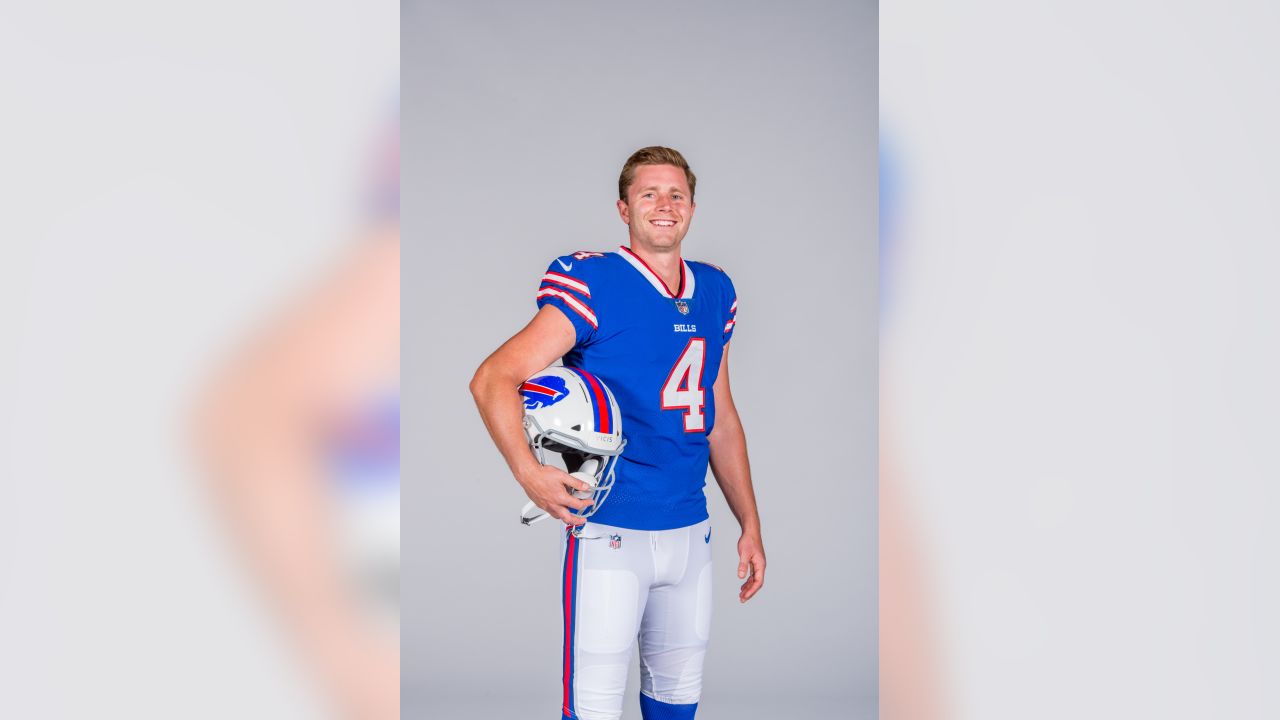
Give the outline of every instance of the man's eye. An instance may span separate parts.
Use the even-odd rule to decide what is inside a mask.
[[[683,195],[676,194],[672,196],[674,200],[679,200],[683,199]]]

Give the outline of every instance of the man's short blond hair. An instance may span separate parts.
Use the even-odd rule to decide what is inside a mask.
[[[661,146],[649,146],[641,149],[632,154],[625,163],[619,178],[619,199],[627,202],[627,193],[634,180],[636,168],[645,165],[671,165],[680,168],[685,173],[690,192],[690,200],[692,200],[696,190],[696,177],[682,154],[674,149]]]

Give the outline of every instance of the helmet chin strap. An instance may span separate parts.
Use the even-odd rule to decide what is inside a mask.
[[[520,519],[522,524],[527,525],[531,525],[546,519],[550,516],[530,500],[522,509]]]

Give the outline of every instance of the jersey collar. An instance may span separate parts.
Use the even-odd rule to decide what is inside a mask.
[[[695,285],[695,277],[687,262],[681,259],[681,274],[680,285],[675,292],[672,292],[656,272],[652,270],[644,260],[624,245],[615,253],[620,256],[649,281],[652,286],[665,297],[672,298],[689,299],[693,297]]]

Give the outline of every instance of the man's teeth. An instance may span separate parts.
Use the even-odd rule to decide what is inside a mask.
[[[675,222],[666,220],[654,220],[650,223],[662,227],[670,227],[674,226]]]

